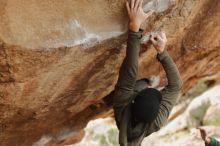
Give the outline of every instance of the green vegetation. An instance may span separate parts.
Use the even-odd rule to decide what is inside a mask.
[[[192,89],[190,89],[188,93],[183,97],[180,99],[179,103],[185,101],[186,99],[190,101],[187,102],[189,102],[194,98],[200,95],[207,90],[208,90],[208,87],[204,80],[199,80]]]
[[[99,141],[100,145],[105,146],[119,146],[118,139],[118,130],[116,128],[112,128],[108,130],[106,134],[97,134],[93,135],[93,139],[97,141]]]
[[[108,135],[109,142],[114,146],[119,146],[118,141],[118,130],[114,128],[113,128],[109,130],[107,135]]]
[[[193,88],[189,91],[188,96],[193,97],[199,96],[201,94],[207,90],[208,88],[204,80],[199,80]]]

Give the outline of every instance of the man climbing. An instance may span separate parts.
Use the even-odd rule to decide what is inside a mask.
[[[220,146],[220,142],[218,142],[215,138],[211,137],[207,137],[206,131],[204,129],[200,128],[199,127],[200,133],[202,138],[205,143],[206,146]]]
[[[138,73],[138,61],[140,46],[140,42],[142,30],[140,30],[140,26],[142,22],[148,18],[152,13],[152,11],[145,13],[142,8],[143,0],[131,0],[129,3],[127,0],[126,5],[129,18],[129,27],[127,47],[126,52],[126,56],[124,59],[120,69],[119,76],[115,89],[113,97],[113,106],[116,123],[119,130],[119,142],[121,146],[140,146],[142,141],[145,137],[158,130],[165,124],[171,110],[176,102],[179,93],[182,86],[182,82],[177,68],[175,64],[165,49],[166,41],[166,35],[163,33],[151,34],[150,40],[153,45],[158,53],[157,58],[162,65],[166,73],[168,80],[168,84],[162,91],[152,88],[145,88],[140,91],[135,90],[135,85]]]

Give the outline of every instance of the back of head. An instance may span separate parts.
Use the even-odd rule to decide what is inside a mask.
[[[160,102],[162,98],[161,92],[153,88],[148,88],[143,90],[137,95],[137,97],[135,99],[133,104],[132,105],[132,113],[135,118],[139,121],[140,121],[144,122],[149,123],[155,120],[158,114],[159,110]]]

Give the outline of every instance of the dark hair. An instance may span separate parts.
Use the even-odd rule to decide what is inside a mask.
[[[144,122],[149,123],[155,120],[158,114],[160,105],[160,102],[162,98],[161,92],[156,89],[152,88],[148,88],[143,90],[142,90],[137,96],[135,99],[133,104],[132,105],[132,111],[133,117],[134,117],[139,121],[140,121]]]

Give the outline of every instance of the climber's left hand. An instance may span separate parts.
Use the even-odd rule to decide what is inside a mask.
[[[130,0],[130,2],[127,0],[126,2],[126,6],[129,18],[129,29],[135,32],[138,32],[141,25],[147,18],[153,14],[153,11],[150,11],[146,13],[144,12],[142,7],[143,1],[144,0]]]

